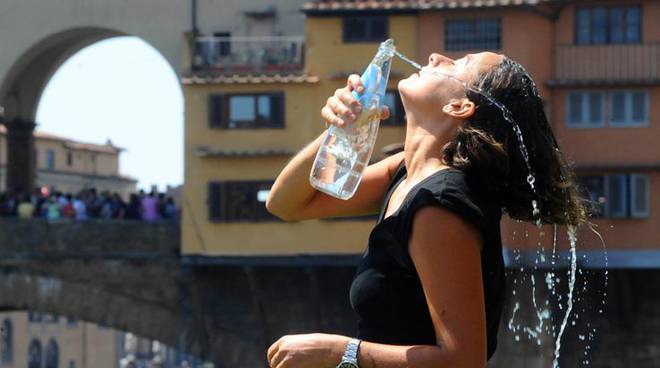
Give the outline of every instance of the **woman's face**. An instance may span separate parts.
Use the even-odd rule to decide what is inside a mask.
[[[454,100],[465,98],[464,83],[470,83],[483,73],[496,66],[504,59],[503,55],[490,52],[484,52],[475,54],[469,54],[457,60],[436,53],[430,54],[428,64],[418,73],[414,73],[408,78],[400,81],[398,86],[404,106],[408,112],[414,112],[424,114],[442,114],[442,107]]]

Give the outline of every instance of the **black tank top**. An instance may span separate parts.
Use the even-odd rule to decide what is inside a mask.
[[[396,345],[436,345],[436,339],[434,329],[421,284],[408,251],[408,245],[411,234],[413,217],[416,211],[425,206],[439,206],[452,212],[474,225],[479,230],[484,241],[481,256],[486,315],[488,359],[495,351],[497,333],[504,299],[505,279],[500,230],[501,208],[487,196],[481,193],[463,172],[452,168],[439,171],[422,180],[409,191],[399,209],[389,217],[383,219],[389,200],[394,190],[406,176],[406,169],[402,162],[389,186],[378,220],[370,235],[367,248],[361,260],[350,289],[350,302],[359,319],[358,328],[358,338],[368,341]]]

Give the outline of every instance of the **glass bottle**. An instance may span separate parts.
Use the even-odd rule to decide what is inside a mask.
[[[360,103],[362,110],[353,123],[347,124],[342,128],[332,125],[328,128],[327,133],[317,153],[310,175],[310,184],[318,190],[340,199],[347,200],[354,195],[361,180],[364,170],[368,165],[374,146],[380,121],[380,111],[385,94],[390,73],[392,58],[396,49],[392,38],[381,43],[375,56],[362,75],[361,78],[364,89],[362,93],[352,92],[354,96]]]

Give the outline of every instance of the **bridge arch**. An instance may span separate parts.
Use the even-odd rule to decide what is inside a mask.
[[[17,119],[34,122],[38,103],[42,92],[49,80],[59,67],[71,56],[85,47],[104,39],[125,35],[126,33],[111,29],[96,27],[80,27],[58,32],[43,39],[32,46],[17,59],[9,70],[0,88],[0,103],[5,109],[4,113],[6,122]]]
[[[34,155],[34,141],[32,133],[37,124],[36,119],[38,105],[46,86],[56,71],[71,57],[85,47],[106,39],[123,36],[135,36],[151,46],[166,60],[174,75],[178,75],[178,65],[174,64],[180,58],[172,56],[171,39],[165,47],[160,37],[150,37],[149,33],[141,34],[118,28],[98,26],[77,26],[55,32],[40,39],[27,47],[11,61],[10,66],[3,72],[0,60],[0,112],[0,122],[7,127],[7,158],[6,189],[11,190],[18,187],[27,190],[33,186],[35,179],[36,159]]]

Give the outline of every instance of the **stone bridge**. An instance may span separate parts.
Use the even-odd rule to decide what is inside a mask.
[[[51,222],[39,220],[0,219],[0,310],[28,310],[71,317],[127,331],[162,342],[213,361],[217,367],[266,367],[265,349],[283,334],[317,332],[354,335],[356,322],[348,302],[348,290],[357,259],[353,256],[243,257],[182,257],[179,253],[179,226],[174,223],[149,224],[123,221]],[[579,292],[574,313],[581,315],[574,325],[570,322],[562,343],[562,366],[580,367],[587,344],[592,355],[591,366],[616,367],[631,364],[638,367],[654,367],[660,357],[658,330],[660,323],[660,273],[655,269],[637,270],[610,270],[607,289],[602,289],[603,282],[587,270],[579,276]],[[543,285],[545,270],[509,271],[511,296],[516,289],[516,295],[505,308],[500,335],[498,351],[490,367],[551,367],[554,347],[550,334],[541,335],[540,343],[526,339],[524,333],[510,331],[507,326],[513,311],[513,301],[520,301],[521,306],[516,315],[516,323],[526,326],[536,326],[539,320],[533,307],[529,279],[534,273],[538,285]],[[557,329],[566,310],[550,309],[553,318],[546,322]],[[596,310],[599,294],[607,291],[603,314]],[[559,294],[566,295],[565,272],[560,270]],[[550,298],[543,287],[537,287],[536,298],[539,302]],[[587,343],[578,336],[597,328],[596,336]]]
[[[270,343],[283,334],[320,331],[353,334],[354,324],[346,296],[353,273],[352,259],[331,257],[245,258],[225,258],[211,262],[182,258],[179,254],[179,226],[174,223],[149,224],[124,221],[52,222],[38,220],[28,221],[0,219],[0,310],[29,310],[72,317],[131,332],[157,340],[213,361],[220,367],[265,367],[265,352]]]

